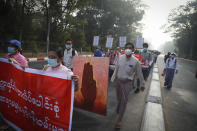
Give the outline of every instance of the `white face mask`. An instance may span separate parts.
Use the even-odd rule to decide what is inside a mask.
[[[132,54],[132,50],[130,49],[125,49],[125,54],[127,55],[131,55]]]

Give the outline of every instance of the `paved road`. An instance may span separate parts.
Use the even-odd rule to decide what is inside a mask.
[[[117,118],[116,117],[115,108],[116,110],[116,97],[115,86],[113,83],[109,83],[108,94],[108,95],[107,116],[96,115],[96,114],[88,112],[75,108],[74,108],[72,124],[72,131],[113,131],[114,129],[114,125]],[[129,99],[126,112],[125,111],[125,115],[123,119],[123,127],[120,131],[140,131],[140,128],[144,110],[145,104],[145,100],[150,84],[151,75],[146,83],[146,90],[143,92],[136,94],[133,92],[130,93]],[[44,64],[46,64],[46,61],[42,61],[38,62],[33,62],[29,63],[30,68],[42,69]],[[9,131],[11,131],[14,129],[9,129]]]
[[[167,89],[163,87],[164,79],[160,74],[160,76],[161,85],[163,98],[163,103],[164,111],[166,126],[167,131],[197,131],[197,79],[195,79],[195,73],[197,69],[197,63],[181,59],[178,59],[179,72],[175,77],[173,82],[173,86],[171,90],[167,90]],[[161,75],[164,66],[163,61],[163,56],[159,56],[158,63],[159,71]]]

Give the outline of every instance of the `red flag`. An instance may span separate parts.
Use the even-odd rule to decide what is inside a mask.
[[[141,61],[142,63],[142,55],[141,54],[137,54],[133,53],[132,55],[138,59],[140,63]]]

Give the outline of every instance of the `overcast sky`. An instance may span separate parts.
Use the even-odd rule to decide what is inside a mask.
[[[167,41],[171,41],[172,39],[170,36],[170,34],[164,33],[163,34],[164,30],[160,29],[162,25],[166,24],[167,22],[168,15],[172,9],[173,9],[179,6],[187,3],[187,1],[192,1],[190,0],[142,0],[144,4],[148,5],[149,7],[146,9],[144,17],[142,21],[143,25],[144,23],[144,28],[142,32],[143,32],[143,36],[147,42],[151,43],[153,45],[153,49],[157,49],[163,44]]]

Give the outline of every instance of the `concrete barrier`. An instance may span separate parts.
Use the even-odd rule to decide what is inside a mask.
[[[148,102],[146,105],[143,119],[142,124],[142,126],[141,131],[165,131],[165,127],[163,114],[162,105],[160,104]]]
[[[147,96],[145,110],[144,109],[144,114],[141,126],[141,131],[165,131],[165,125],[164,121],[162,105],[162,101],[160,85],[159,76],[158,67],[155,63],[153,70],[152,78],[150,88]]]

